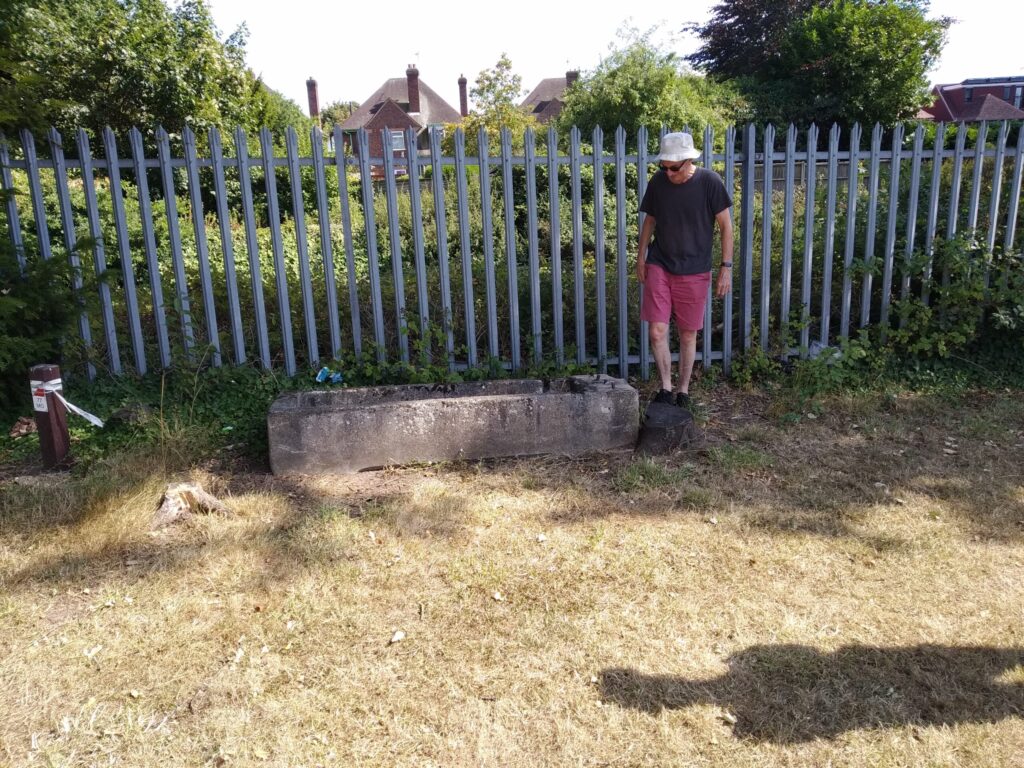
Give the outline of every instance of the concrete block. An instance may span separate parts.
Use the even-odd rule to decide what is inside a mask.
[[[638,393],[627,382],[602,375],[556,379],[547,386],[540,380],[510,380],[438,385],[408,385],[283,393],[269,409],[268,424],[271,469],[276,474],[346,473],[383,466],[422,462],[543,454],[569,455],[635,446],[638,432]]]

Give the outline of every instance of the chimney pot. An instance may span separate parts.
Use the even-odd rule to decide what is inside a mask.
[[[462,117],[468,116],[467,79],[461,74],[458,80],[460,104],[460,113]]]
[[[415,66],[410,64],[406,71],[409,109],[409,113],[420,113],[419,75],[419,71]]]
[[[311,118],[319,118],[318,92],[317,81],[311,77],[306,81],[309,113]]]

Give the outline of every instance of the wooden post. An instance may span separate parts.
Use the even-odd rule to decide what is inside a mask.
[[[36,365],[30,369],[30,382],[32,389],[35,418],[40,439],[44,468],[50,469],[68,466],[69,460],[69,434],[67,424],[67,413],[64,405],[53,392],[47,392],[42,389],[42,382],[60,380],[61,374],[58,366],[52,364]]]

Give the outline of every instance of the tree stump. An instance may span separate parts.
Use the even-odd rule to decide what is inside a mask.
[[[228,507],[218,499],[204,490],[198,484],[188,483],[179,483],[169,485],[153,518],[152,528],[156,529],[177,521],[199,511],[215,513],[225,515],[229,513]]]
[[[672,404],[660,403],[650,403],[646,408],[636,451],[645,455],[660,455],[670,453],[680,448],[689,446],[698,439],[697,429],[690,411]]]

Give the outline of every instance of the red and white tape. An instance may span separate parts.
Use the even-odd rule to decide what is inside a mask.
[[[31,380],[30,383],[33,399],[34,410],[38,412],[48,412],[46,394],[52,392],[67,410],[80,416],[101,429],[105,423],[96,416],[81,409],[67,401],[62,394],[62,379],[54,379],[45,381]]]

